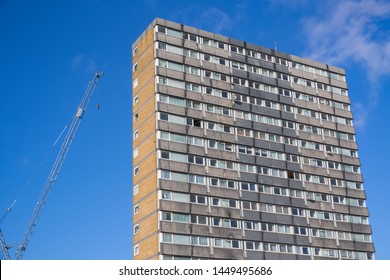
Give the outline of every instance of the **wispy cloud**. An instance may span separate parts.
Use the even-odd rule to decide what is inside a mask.
[[[30,158],[27,156],[23,156],[20,161],[20,165],[23,166],[28,166],[30,163]]]
[[[314,59],[337,65],[341,65],[352,62],[361,66],[365,69],[369,84],[370,89],[370,93],[367,97],[367,101],[365,105],[357,103],[354,107],[355,121],[355,125],[362,127],[366,124],[366,120],[370,112],[376,105],[378,98],[378,93],[382,78],[390,73],[390,38],[386,31],[381,30],[380,21],[386,19],[390,14],[390,2],[377,0],[362,0],[358,1],[351,0],[347,1],[328,1],[326,7],[321,10],[326,12],[314,16],[304,21],[304,30],[307,37],[308,51],[308,55]]]
[[[82,54],[80,54],[76,56],[72,59],[71,66],[72,64],[72,70],[76,70],[76,69],[80,68],[81,65],[84,59],[84,55]]]
[[[246,5],[243,1],[243,3],[235,5],[234,15],[230,15],[226,12],[218,8],[214,7],[209,8],[209,9],[202,12],[196,25],[215,33],[220,34],[224,32],[229,31],[238,23],[245,18]]]
[[[380,19],[390,15],[390,2],[386,2],[373,0],[363,0],[361,1],[341,1],[330,10],[327,15],[319,17],[312,18],[306,21],[305,26],[309,41],[308,41],[312,57],[319,59],[324,58],[333,63],[342,63],[350,59],[363,63],[370,71],[369,75],[370,79],[374,79],[379,76],[390,73],[390,42],[390,38],[380,38],[380,30],[376,22]]]
[[[96,61],[96,59],[94,58],[89,57],[84,54],[78,54],[73,58],[71,62],[71,66],[73,71],[80,70],[80,69],[84,71],[89,73],[92,72],[96,72],[98,69]]]
[[[242,20],[245,19],[246,9],[247,6],[245,0],[243,2],[235,5],[233,10],[230,6],[229,12],[225,11],[219,7],[211,6],[205,6],[197,4],[193,4],[179,10],[175,10],[171,15],[173,19],[179,22],[183,22],[189,25],[194,26],[215,33],[219,34],[227,32],[233,29],[233,27],[237,24]]]
[[[213,7],[208,10],[203,12],[200,17],[198,22],[198,26],[204,26],[208,27],[209,30],[215,33],[220,33],[224,30],[229,30],[232,26],[234,22],[228,15],[228,14],[221,10],[215,7]]]

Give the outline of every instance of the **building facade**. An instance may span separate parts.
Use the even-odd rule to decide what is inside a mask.
[[[343,69],[161,19],[155,19],[133,45],[133,109],[133,227],[134,259],[373,259],[374,247],[372,241],[362,177],[345,74]]]

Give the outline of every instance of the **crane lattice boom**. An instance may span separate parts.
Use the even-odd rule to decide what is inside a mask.
[[[25,232],[17,250],[16,251],[16,259],[21,259],[30,241],[32,235],[43,210],[52,189],[61,169],[73,140],[78,129],[82,118],[94,91],[100,78],[104,74],[101,72],[95,74],[94,78],[89,83],[82,100],[78,108],[59,152],[40,196],[35,207]],[[1,248],[3,252],[4,258],[9,259],[8,249],[0,230],[0,238]]]
[[[6,245],[4,237],[1,231],[1,228],[0,230],[0,245],[3,256],[3,257],[5,260],[9,260],[10,259],[10,255],[9,254],[7,245]]]

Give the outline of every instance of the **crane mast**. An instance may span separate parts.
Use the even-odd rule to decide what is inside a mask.
[[[10,255],[9,254],[7,245],[6,245],[4,237],[1,231],[1,228],[0,231],[0,245],[3,256],[5,260],[9,260],[10,259]]]
[[[42,192],[37,202],[22,239],[15,253],[15,258],[20,259],[22,258],[27,246],[29,243],[32,235],[43,210],[47,202],[48,198],[62,167],[76,133],[79,127],[82,118],[91,98],[100,78],[104,73],[99,71],[89,83],[82,100],[73,119],[66,136],[45,184]],[[0,237],[1,249],[5,259],[9,258],[8,248],[0,231]]]

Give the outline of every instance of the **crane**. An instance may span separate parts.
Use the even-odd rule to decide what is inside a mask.
[[[56,181],[71,145],[78,129],[82,118],[100,78],[103,76],[103,72],[97,72],[89,83],[85,92],[82,100],[76,111],[71,124],[60,149],[44,186],[41,194],[36,204],[22,239],[15,253],[15,258],[20,259],[22,258],[27,246],[29,243],[35,228],[49,197],[51,191]],[[3,235],[0,229],[0,245],[4,259],[11,259],[8,251],[9,247],[6,243]]]

